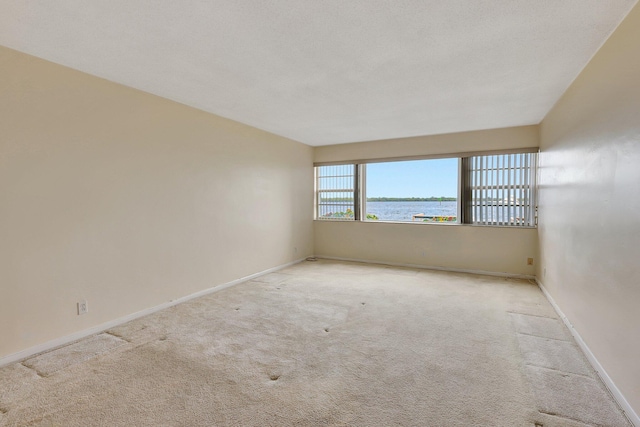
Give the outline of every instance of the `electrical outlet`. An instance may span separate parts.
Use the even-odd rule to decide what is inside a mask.
[[[298,250],[297,247],[294,247],[294,254],[297,254]]]
[[[533,265],[534,263],[534,259],[532,258],[527,258],[527,265]]]
[[[78,315],[82,315],[88,313],[88,304],[86,300],[81,300],[81,301],[77,303],[77,307]]]

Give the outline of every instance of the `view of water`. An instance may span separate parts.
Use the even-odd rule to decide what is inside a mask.
[[[441,216],[448,217],[450,216],[457,217],[457,201],[426,201],[424,202],[366,202],[366,213],[376,215],[381,221],[412,221],[412,216],[418,214],[423,214],[427,216]],[[416,219],[416,221],[423,221],[423,219]]]

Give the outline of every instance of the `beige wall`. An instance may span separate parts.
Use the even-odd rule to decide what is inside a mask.
[[[312,254],[313,176],[311,147],[1,47],[0,50],[0,335],[0,357],[175,299]],[[87,298],[91,312],[82,316],[76,315],[76,301]]]
[[[584,70],[544,120],[541,127],[540,210],[540,239],[541,263],[537,275],[635,411],[640,414],[640,253],[640,6],[636,6]]]
[[[527,257],[536,257],[537,245],[537,229],[516,229],[504,227],[487,227],[462,225],[428,224],[409,224],[366,222],[315,221],[315,251],[317,256],[322,256],[450,269],[482,272],[501,273],[512,275],[534,275],[534,266],[527,266]]]
[[[334,145],[315,147],[314,152],[314,162],[332,162],[339,161],[377,159],[395,157],[447,154],[506,149],[539,147],[539,131],[538,126],[522,126],[516,127],[426,136]]]

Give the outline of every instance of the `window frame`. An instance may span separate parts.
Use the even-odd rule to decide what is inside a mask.
[[[467,225],[479,227],[533,228],[537,228],[537,214],[538,168],[537,158],[539,151],[539,147],[527,147],[514,149],[494,150],[424,155],[405,156],[384,158],[361,159],[345,161],[325,162],[314,162],[314,220],[330,222],[353,221],[374,223],[448,225],[452,226],[459,225]],[[453,222],[421,222],[378,220],[366,220],[366,165],[372,163],[398,162],[416,160],[444,159],[445,158],[458,158],[458,163],[457,220]],[[533,179],[529,186],[531,194],[530,201],[533,216],[531,225],[526,225],[487,223],[482,224],[474,223],[468,207],[472,202],[472,194],[470,186],[469,169],[468,163],[470,158],[480,156],[492,156],[514,154],[526,154],[534,152],[536,161],[532,168],[531,175]],[[340,165],[354,165],[354,218],[319,218],[318,199],[318,167]]]

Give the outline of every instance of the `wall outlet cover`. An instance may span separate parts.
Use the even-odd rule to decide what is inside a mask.
[[[88,313],[88,304],[86,300],[82,300],[77,303],[77,307],[78,315],[82,315]]]

